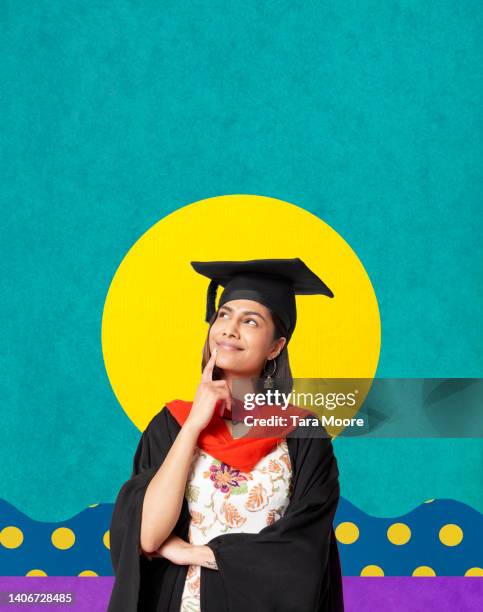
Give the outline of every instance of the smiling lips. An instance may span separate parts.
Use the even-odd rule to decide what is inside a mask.
[[[223,349],[227,351],[235,351],[244,350],[232,344],[224,342],[220,342],[216,345],[221,349]]]

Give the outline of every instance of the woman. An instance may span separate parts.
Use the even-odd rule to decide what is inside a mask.
[[[240,380],[252,388],[257,377],[265,377],[265,386],[290,391],[292,383],[287,348],[296,323],[295,293],[333,295],[329,288],[299,259],[285,260],[256,260],[245,262],[191,262],[195,270],[211,279],[208,291],[206,320],[211,324],[203,351],[202,376],[193,402],[170,401],[152,420],[142,435],[135,454],[132,477],[122,487],[115,503],[110,530],[112,564],[116,576],[108,611],[239,612],[302,612],[343,610],[342,583],[338,552],[332,524],[339,497],[338,470],[330,439],[323,428],[275,437],[259,438],[249,435],[233,440],[230,424],[234,384]],[[215,306],[217,285],[225,286],[216,310]]]

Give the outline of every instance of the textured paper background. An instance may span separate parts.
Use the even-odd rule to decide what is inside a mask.
[[[335,228],[353,247],[369,273],[378,296],[383,332],[379,376],[480,377],[482,369],[481,110],[481,8],[478,2],[243,2],[39,2],[3,2],[0,9],[2,27],[0,73],[3,92],[0,101],[2,144],[0,313],[2,320],[0,372],[3,424],[1,497],[34,520],[63,521],[94,502],[112,502],[130,467],[139,434],[118,406],[103,367],[100,340],[102,306],[111,279],[124,254],[142,233],[167,213],[196,200],[226,193],[253,193],[278,197],[308,209]],[[428,498],[454,498],[482,512],[483,506],[481,483],[482,445],[479,440],[337,440],[343,496],[366,512],[380,517],[406,513]]]

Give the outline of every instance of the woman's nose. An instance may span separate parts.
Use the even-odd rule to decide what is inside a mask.
[[[227,322],[225,327],[223,331],[223,335],[235,335],[235,337],[238,333],[238,329],[236,323],[232,322]]]

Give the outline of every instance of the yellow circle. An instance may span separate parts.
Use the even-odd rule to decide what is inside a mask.
[[[387,530],[387,534],[388,540],[392,543],[396,545],[404,545],[410,540],[411,536],[411,530],[406,524],[402,523],[393,523]]]
[[[483,569],[479,567],[472,567],[467,570],[464,575],[467,576],[483,576]]]
[[[87,507],[92,508],[97,507],[99,504],[100,503],[95,503],[90,505]]]
[[[75,541],[75,534],[71,529],[63,527],[55,529],[51,536],[52,543],[56,548],[64,550],[72,547]]]
[[[384,572],[382,568],[380,566],[374,565],[366,565],[361,571],[360,575],[363,576],[384,576]]]
[[[107,530],[104,535],[103,538],[103,542],[106,548],[109,549],[110,549],[110,532],[111,531]]]
[[[97,576],[99,575],[95,572],[91,570],[84,570],[77,575],[80,576],[86,576],[88,577]]]
[[[442,543],[447,546],[454,546],[459,545],[463,538],[463,531],[458,525],[454,524],[446,524],[440,529],[439,534],[439,538]]]
[[[26,576],[47,576],[47,573],[44,571],[40,569],[33,569],[26,573]]]
[[[24,539],[23,532],[18,527],[14,526],[6,526],[0,533],[0,541],[3,546],[11,549],[18,548],[22,543]]]
[[[429,576],[436,576],[435,572],[431,567],[427,566],[419,566],[412,571],[412,576],[422,576],[420,577]]]
[[[335,534],[338,541],[344,544],[351,544],[355,542],[359,537],[359,529],[355,523],[349,522],[342,522],[336,527]]]
[[[433,499],[429,499],[424,502],[425,503],[430,503],[434,502],[434,497]]]
[[[333,290],[334,298],[323,296],[297,296],[297,326],[289,345],[290,362],[294,378],[373,378],[377,368],[380,350],[380,315],[374,290],[362,263],[347,242],[329,225],[303,208],[277,199],[255,195],[227,195],[207,199],[182,207],[160,220],[141,236],[124,257],[111,282],[104,306],[102,321],[102,348],[106,370],[115,395],[128,417],[143,431],[151,419],[171,399],[192,399],[200,381],[202,349],[209,326],[204,322],[208,279],[193,270],[189,261],[246,260],[262,258],[300,258]]]

